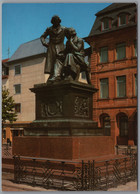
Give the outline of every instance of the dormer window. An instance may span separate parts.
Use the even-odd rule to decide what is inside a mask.
[[[111,25],[112,21],[111,18],[103,18],[101,21],[101,31],[107,30],[112,28],[111,27],[112,23]]]
[[[109,29],[109,20],[110,19],[106,18],[102,21],[102,30],[105,30]]]
[[[119,26],[125,25],[126,23],[126,14],[121,14],[119,17]]]
[[[130,17],[130,13],[128,12],[122,12],[124,13],[120,13],[118,16],[118,26],[122,26],[128,24],[128,19],[130,19],[129,15]]]

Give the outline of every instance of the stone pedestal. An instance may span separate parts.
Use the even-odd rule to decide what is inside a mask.
[[[36,97],[36,118],[24,131],[24,136],[42,136],[40,135],[50,136],[67,135],[65,136],[78,135],[93,135],[97,133],[97,123],[92,120],[93,102],[93,95],[97,90],[93,86],[85,84],[79,82],[69,81],[63,81],[51,85],[43,84],[36,85],[30,90],[35,93]]]
[[[93,102],[93,94],[97,91],[94,87],[90,85],[72,81],[60,81],[62,82],[55,83],[51,85],[43,84],[36,85],[30,90],[35,93],[36,99],[36,119],[24,129],[24,137],[16,137],[13,142],[13,155],[19,155],[33,157],[40,157],[58,159],[67,159],[71,160],[84,159],[91,159],[98,156],[101,156],[115,153],[114,150],[113,138],[110,136],[104,136],[102,129],[98,128],[97,123],[92,120],[92,114],[94,105]]]

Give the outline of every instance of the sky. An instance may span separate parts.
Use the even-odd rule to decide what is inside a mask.
[[[51,26],[51,19],[53,15],[58,15],[61,19],[61,26],[71,27],[75,28],[78,36],[82,38],[88,36],[93,25],[96,17],[95,15],[97,12],[110,5],[112,3],[3,3],[2,6],[2,60],[12,56],[19,46],[24,43],[38,38],[42,35],[46,28]],[[89,47],[85,42],[85,48]],[[9,55],[8,52],[8,47],[9,49]]]

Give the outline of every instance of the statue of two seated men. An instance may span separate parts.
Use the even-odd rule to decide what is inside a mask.
[[[42,44],[48,48],[47,51],[46,61],[45,68],[45,73],[49,73],[50,75],[48,79],[48,83],[53,83],[54,81],[67,80],[73,80],[78,81],[80,74],[80,72],[85,72],[88,84],[92,84],[91,83],[89,75],[89,66],[87,62],[85,62],[84,47],[84,42],[82,38],[77,37],[75,29],[71,28],[67,28],[60,25],[61,21],[61,19],[57,16],[53,16],[51,22],[53,24],[51,27],[47,28],[43,35],[40,37]],[[49,37],[49,43],[46,43],[45,39],[48,35]],[[64,40],[65,36],[67,39],[66,46],[64,46]]]

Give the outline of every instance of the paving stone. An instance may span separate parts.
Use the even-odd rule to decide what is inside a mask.
[[[115,188],[111,188],[107,190],[109,191],[137,191],[137,183],[135,180],[134,182],[132,181],[130,182],[129,182],[124,185],[120,185]]]
[[[2,173],[2,191],[56,191],[51,189],[46,189],[42,187],[35,187],[25,184],[19,184],[12,182],[14,179],[14,174],[10,173]]]

